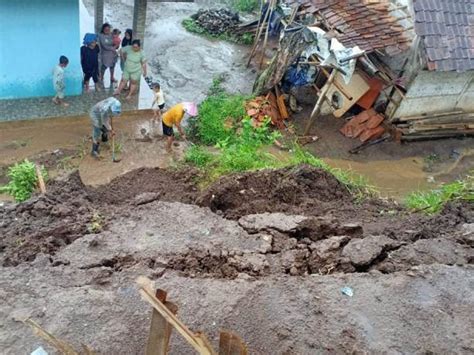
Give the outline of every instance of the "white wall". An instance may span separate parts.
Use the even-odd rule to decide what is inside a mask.
[[[451,72],[437,72],[421,71],[414,80],[409,89],[404,100],[403,100],[394,117],[414,116],[429,113],[448,111],[459,109],[466,111],[474,111],[474,72],[463,73]]]

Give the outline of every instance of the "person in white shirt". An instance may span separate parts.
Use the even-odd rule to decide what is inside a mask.
[[[65,108],[70,105],[64,101],[65,93],[64,68],[65,69],[69,62],[68,58],[64,56],[60,56],[58,65],[56,65],[53,71],[53,84],[56,94],[52,100],[54,104],[58,105],[62,104]]]
[[[164,95],[159,83],[154,83],[152,87],[153,87],[154,95],[154,99],[152,103],[152,108],[154,112],[154,120],[159,119],[161,118],[162,110],[164,109],[165,105]]]

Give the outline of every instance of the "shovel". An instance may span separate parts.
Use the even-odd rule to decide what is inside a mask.
[[[115,135],[116,134],[112,135],[112,162],[117,163],[121,161],[121,159],[116,158],[115,153]],[[111,118],[111,126],[113,132],[112,120]]]

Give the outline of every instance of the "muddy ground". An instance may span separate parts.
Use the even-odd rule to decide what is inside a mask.
[[[203,190],[198,189],[199,172],[145,168],[127,173],[100,187],[85,187],[77,172],[60,181],[50,181],[47,196],[37,196],[19,205],[8,204],[1,208],[0,343],[7,354],[27,353],[42,344],[20,320],[30,316],[51,332],[75,344],[86,343],[101,353],[138,354],[143,352],[149,323],[150,308],[140,298],[134,283],[136,276],[146,275],[167,291],[180,308],[179,315],[192,329],[205,331],[216,345],[219,328],[232,329],[244,338],[253,354],[304,354],[315,353],[466,353],[474,351],[471,309],[474,305],[474,275],[473,271],[474,215],[472,204],[450,204],[436,217],[408,213],[393,202],[378,200],[354,201],[348,191],[331,176],[317,169],[301,166],[296,168],[242,174],[225,177]],[[174,353],[187,354],[190,349],[175,335],[172,344]],[[340,290],[345,286],[353,288],[353,297],[343,295]]]

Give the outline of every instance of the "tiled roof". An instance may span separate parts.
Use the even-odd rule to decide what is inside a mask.
[[[426,52],[429,70],[446,71],[455,71],[462,72],[470,70],[474,70],[474,0],[414,0],[415,24],[415,31],[422,38]]]
[[[391,3],[385,0],[290,0],[290,4],[301,4],[299,14],[308,14],[308,13],[320,15],[329,29],[332,29],[339,41],[347,47],[358,45],[361,49],[371,52],[377,49],[384,50],[391,54],[395,54],[408,49],[411,43],[411,39],[406,30],[400,23],[399,19],[392,15]]]

